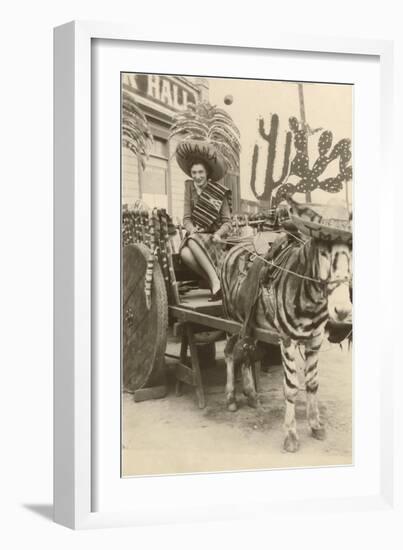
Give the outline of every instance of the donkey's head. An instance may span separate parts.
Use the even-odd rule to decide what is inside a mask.
[[[324,291],[328,301],[328,310],[330,319],[335,322],[342,322],[351,321],[352,307],[350,296],[350,287],[352,274],[351,265],[351,248],[346,243],[338,242],[324,242],[317,239],[313,239],[313,245],[316,252],[316,270],[318,279],[322,282]]]
[[[312,269],[312,276],[319,281],[322,286],[324,295],[327,299],[329,316],[332,321],[337,322],[351,321],[352,307],[350,296],[350,287],[352,276],[352,255],[351,232],[343,222],[335,219],[327,220],[310,208],[300,204],[289,198],[290,211],[293,221],[301,232],[310,238]]]

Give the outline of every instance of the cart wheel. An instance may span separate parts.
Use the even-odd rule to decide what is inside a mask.
[[[145,277],[148,258],[152,255],[149,248],[141,243],[127,245],[123,249],[123,384],[125,389],[134,391],[152,383],[163,373],[164,361],[164,356],[167,340],[168,314],[168,304],[165,283],[158,261],[154,263],[153,279],[150,310],[146,307],[145,290]]]

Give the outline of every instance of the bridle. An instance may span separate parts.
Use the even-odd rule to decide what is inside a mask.
[[[343,284],[348,284],[349,286],[352,281],[352,277],[343,277],[345,278],[329,280],[318,279],[318,284],[320,284],[322,288],[323,297],[327,299],[332,292],[337,288]],[[332,286],[334,287],[330,289],[331,285]]]
[[[346,277],[338,279],[330,279],[330,273],[328,279],[316,278],[301,274],[277,264],[272,261],[267,259],[260,255],[256,251],[252,253],[250,258],[252,262],[256,258],[258,258],[265,263],[280,270],[288,273],[292,275],[301,279],[308,280],[315,283],[321,287],[324,299],[327,299],[333,291],[341,285],[346,284],[350,285],[352,281],[352,277]],[[305,241],[303,245],[304,247],[311,239]],[[249,248],[242,246],[246,251],[250,252]],[[299,241],[301,239],[296,239]]]
[[[327,279],[315,278],[300,274],[292,270],[290,270],[269,260],[267,260],[262,256],[257,253],[252,253],[251,258],[252,262],[255,258],[258,258],[267,264],[278,269],[288,273],[301,279],[308,280],[317,284],[322,288],[323,293],[326,298],[339,286],[343,284],[350,284],[352,280],[351,276],[338,279]],[[330,290],[328,288],[334,285],[334,287]],[[245,250],[248,249],[244,246]]]

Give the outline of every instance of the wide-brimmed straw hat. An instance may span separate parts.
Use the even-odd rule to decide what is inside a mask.
[[[322,216],[310,208],[298,204],[297,212],[294,212],[295,202],[290,216],[292,222],[299,230],[303,234],[316,239],[329,242],[336,242],[352,244],[352,225],[349,213],[345,207],[337,204],[329,204],[324,207]]]
[[[208,177],[213,181],[219,181],[224,177],[227,171],[227,166],[223,157],[219,152],[209,141],[203,140],[184,140],[176,147],[176,157],[178,164],[185,173],[191,177],[191,167],[196,163],[200,162],[207,166],[208,172]]]

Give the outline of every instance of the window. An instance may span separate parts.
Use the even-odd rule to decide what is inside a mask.
[[[144,171],[141,175],[142,198],[149,207],[168,208],[168,161],[164,159],[150,156],[149,160]]]
[[[159,138],[154,136],[154,142],[151,151],[151,156],[154,156],[167,159],[168,157],[168,144],[166,140]]]
[[[142,188],[144,193],[153,194],[167,194],[166,175],[167,171],[167,167],[163,166],[154,165],[153,161],[157,159],[150,159],[150,161],[147,165],[146,169],[143,174],[142,183]]]

